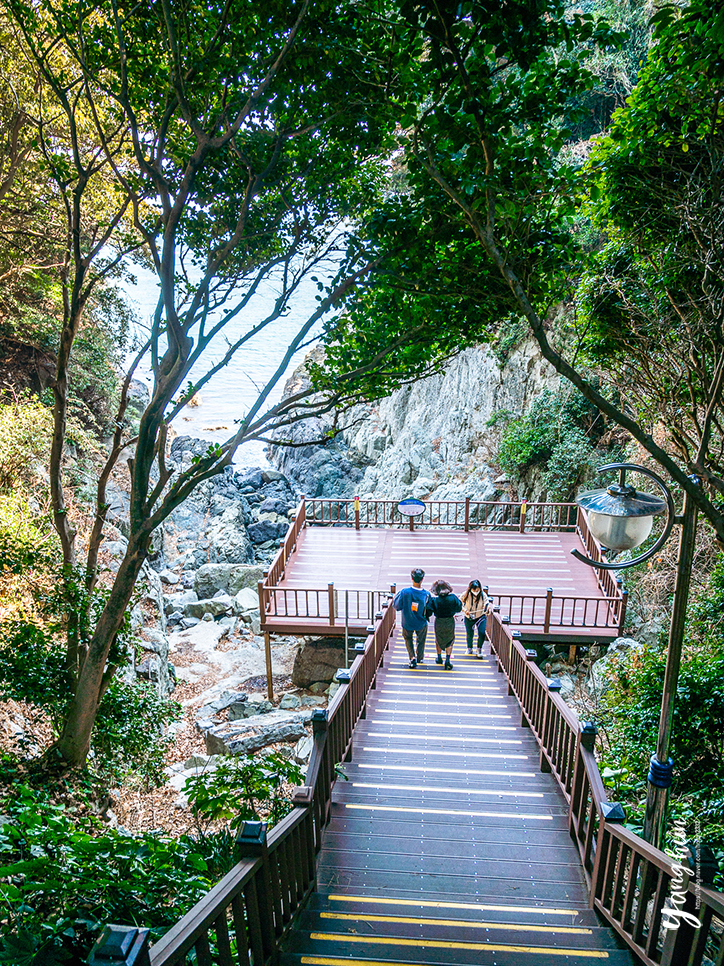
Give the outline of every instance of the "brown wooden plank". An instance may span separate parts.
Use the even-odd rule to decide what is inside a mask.
[[[280,586],[290,591],[316,588],[322,591],[319,616],[270,616],[265,623],[266,629],[280,633],[331,633],[325,596],[328,583],[333,583],[339,592],[346,589],[384,591],[395,583],[398,589],[410,584],[410,568],[420,565],[426,572],[425,586],[429,587],[438,576],[448,580],[458,594],[463,592],[471,578],[476,577],[507,607],[506,597],[513,597],[514,624],[527,636],[543,636],[543,604],[548,586],[553,588],[552,626],[546,638],[608,641],[619,635],[613,617],[610,627],[592,628],[583,626],[598,611],[603,621],[603,595],[594,571],[571,556],[571,548],[584,548],[576,533],[526,533],[491,531],[374,529],[368,528],[306,526],[298,535],[296,550],[289,557]],[[356,634],[364,633],[366,623],[351,616],[350,625]],[[337,620],[332,633],[344,634],[344,626]],[[590,598],[595,602],[587,605],[579,601],[574,608],[574,598]],[[522,595],[526,599],[521,610],[517,600]],[[539,626],[530,623],[534,612]]]

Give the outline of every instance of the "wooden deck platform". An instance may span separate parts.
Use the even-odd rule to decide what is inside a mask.
[[[609,966],[631,966],[631,955],[619,947],[613,931],[602,927],[588,904],[588,896],[577,850],[568,833],[567,803],[552,775],[540,772],[540,750],[529,729],[520,726],[520,705],[507,694],[506,681],[488,656],[481,661],[466,656],[460,627],[450,672],[435,663],[435,647],[428,645],[425,663],[412,671],[398,630],[368,699],[366,717],[355,729],[352,760],[342,766],[348,780],[335,782],[329,826],[324,831],[318,865],[317,890],[287,940],[282,966],[375,966],[382,963],[433,966],[455,964],[506,966],[599,963]]]
[[[344,633],[344,607],[348,604],[350,632],[363,633],[372,616],[370,610],[379,606],[379,596],[370,595],[410,585],[410,568],[419,566],[427,572],[423,586],[429,589],[436,578],[445,578],[460,596],[474,577],[480,580],[524,639],[549,635],[565,642],[609,641],[619,635],[619,621],[610,598],[606,598],[593,569],[575,559],[570,552],[573,548],[585,549],[577,532],[522,533],[484,530],[415,530],[309,526],[299,531],[294,552],[289,555],[284,572],[272,593],[272,605],[263,619],[263,629],[280,633]],[[546,599],[552,589],[548,629],[545,625]],[[336,612],[335,626],[330,626],[330,599]],[[326,589],[333,583],[333,594]]]

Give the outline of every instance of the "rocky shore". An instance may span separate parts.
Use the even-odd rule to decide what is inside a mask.
[[[276,637],[272,639],[273,703],[267,699],[264,640],[261,631],[257,587],[286,534],[299,498],[296,488],[279,469],[257,468],[227,469],[224,474],[206,481],[162,526],[138,583],[139,598],[132,609],[132,621],[143,651],[125,673],[151,680],[161,693],[179,699],[205,749],[168,766],[169,782],[179,793],[178,806],[186,804],[181,792],[188,775],[215,769],[219,755],[244,755],[271,746],[300,763],[307,761],[311,748],[309,725],[314,707],[323,707],[338,686],[333,680],[336,670],[344,664],[344,652],[338,642],[314,638]],[[116,570],[125,551],[125,502],[121,493],[115,493],[111,521],[119,534],[104,544],[105,561],[111,571]],[[180,472],[209,446],[207,441],[185,436],[173,439],[168,460]]]

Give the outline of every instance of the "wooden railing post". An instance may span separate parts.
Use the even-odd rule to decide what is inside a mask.
[[[619,636],[623,636],[626,616],[627,606],[628,591],[623,588],[623,579],[618,577],[617,582],[620,592],[621,598],[619,614],[619,622],[618,626]]]
[[[464,523],[464,527],[465,533],[469,531],[470,502],[470,497],[466,496],[465,500]]]
[[[260,622],[264,622],[266,611],[266,593],[263,580],[257,582],[257,585],[260,614]]]
[[[335,626],[335,607],[334,582],[328,584],[328,602],[330,626]]]
[[[360,529],[360,501],[358,496],[354,496],[354,501],[355,527],[356,531]]]
[[[527,509],[527,501],[523,500],[520,507],[520,518],[519,531],[521,534],[525,532],[525,524]]]
[[[546,600],[544,620],[544,633],[549,633],[550,628],[553,593],[553,588],[549,587],[546,593]]]
[[[275,935],[281,935],[283,924],[274,922],[273,902],[265,824],[257,821],[244,821],[241,826],[236,842],[239,858],[260,858],[262,865],[260,874],[253,877],[243,890],[248,912],[249,939],[254,961],[263,962],[274,955],[276,948]]]

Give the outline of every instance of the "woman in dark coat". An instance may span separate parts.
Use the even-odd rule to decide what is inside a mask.
[[[442,652],[445,652],[445,659],[444,668],[450,671],[453,667],[450,660],[455,634],[455,615],[462,610],[462,602],[453,592],[451,585],[443,580],[437,580],[432,586],[433,596],[428,603],[428,611],[435,616],[434,628],[437,652],[436,663],[443,664]]]

